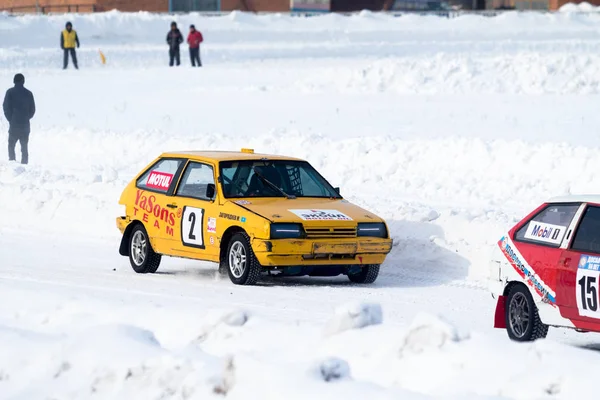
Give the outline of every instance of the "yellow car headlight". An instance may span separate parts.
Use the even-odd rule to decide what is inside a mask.
[[[304,237],[304,232],[303,228],[301,224],[291,223],[274,223],[270,225],[270,239],[295,239]]]

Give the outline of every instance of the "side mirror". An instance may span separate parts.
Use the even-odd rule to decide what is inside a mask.
[[[216,191],[216,189],[215,184],[207,184],[206,191],[206,198],[211,199],[211,200],[214,199]]]
[[[340,195],[341,195],[340,192],[340,187],[335,187],[334,189],[337,194]]]

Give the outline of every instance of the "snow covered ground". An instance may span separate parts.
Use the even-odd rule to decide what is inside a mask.
[[[599,184],[600,116],[600,15],[567,12],[549,15],[508,13],[494,18],[467,16],[454,19],[408,16],[397,18],[365,13],[351,17],[327,16],[302,19],[275,15],[258,17],[235,13],[224,17],[168,16],[117,13],[45,17],[0,15],[0,81],[7,88],[16,72],[23,72],[37,102],[28,166],[0,162],[0,399],[163,398],[321,398],[570,399],[595,394],[593,366],[599,363],[599,335],[552,330],[547,340],[525,345],[510,343],[504,332],[491,329],[494,303],[484,286],[489,248],[505,230],[548,196],[596,191]],[[351,285],[345,278],[268,280],[256,287],[238,287],[216,274],[213,265],[184,260],[166,260],[154,276],[137,276],[117,251],[119,236],[113,219],[123,212],[117,202],[121,190],[136,172],[162,151],[184,149],[238,149],[242,147],[306,158],[350,199],[388,219],[396,244],[374,286]],[[191,69],[184,51],[182,68],[168,69],[164,37],[172,17],[185,29],[192,22],[204,32],[203,69]],[[58,35],[67,19],[72,21],[81,38],[80,71],[62,71]],[[7,121],[0,119],[0,141],[6,141]],[[107,54],[107,66],[100,63],[98,49]]]

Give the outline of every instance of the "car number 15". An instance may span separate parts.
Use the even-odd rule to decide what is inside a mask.
[[[580,316],[586,316],[591,318],[600,319],[599,299],[600,269],[600,257],[586,255],[582,255],[579,262],[577,273],[576,295],[578,308]]]

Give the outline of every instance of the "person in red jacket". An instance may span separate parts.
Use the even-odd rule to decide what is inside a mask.
[[[189,45],[190,57],[193,68],[197,64],[198,68],[202,66],[200,58],[200,45],[203,41],[203,37],[200,31],[196,30],[194,25],[190,25],[190,31],[188,36],[187,41]]]

